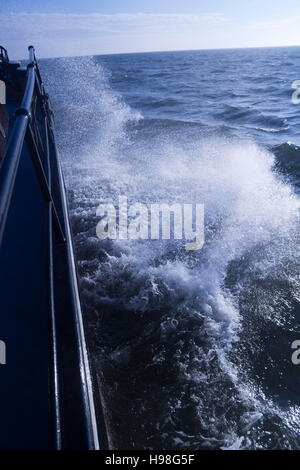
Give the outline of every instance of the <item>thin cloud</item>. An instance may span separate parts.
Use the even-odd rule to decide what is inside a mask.
[[[127,42],[129,52],[133,47],[132,40],[147,35],[149,40],[144,42],[150,44],[150,35],[161,34],[162,49],[165,37],[173,37],[176,33],[180,35],[186,34],[190,35],[208,27],[213,29],[230,21],[223,13],[216,12],[207,14],[147,14],[143,13],[129,14],[122,13],[118,14],[45,14],[37,13],[33,14],[21,13],[0,14],[1,29],[0,34],[0,42],[13,49],[13,56],[24,55],[22,51],[28,42],[35,42],[43,56],[104,53],[117,52],[117,44],[111,42],[111,49],[108,40],[112,38]],[[120,52],[125,52],[126,44],[120,44]],[[140,45],[143,51],[143,40]]]
[[[26,46],[33,43],[37,50],[38,57],[49,57],[102,54],[167,50],[207,49],[220,48],[273,46],[299,44],[299,31],[300,17],[296,15],[263,22],[245,19],[239,20],[228,17],[221,12],[197,14],[152,14],[142,13],[128,14],[124,13],[112,14],[70,14],[18,13],[0,14],[1,27],[0,32],[0,43],[7,48],[12,58],[26,58]]]
[[[300,20],[300,16],[295,16],[291,17],[283,18],[280,19],[268,21],[259,22],[255,22],[248,25],[249,28],[259,30],[264,30],[266,29],[271,30],[275,29],[284,30],[288,27],[294,27],[296,26],[299,30]]]

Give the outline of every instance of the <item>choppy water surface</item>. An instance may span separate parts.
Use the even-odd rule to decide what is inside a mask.
[[[47,60],[41,63],[42,72],[55,108],[58,140],[68,191],[80,278],[80,288],[91,350],[101,387],[111,447],[122,449],[300,449],[300,422],[299,405],[300,367],[291,363],[291,342],[300,338],[299,229],[298,219],[300,171],[299,107],[291,103],[291,82],[299,78],[300,48],[238,50],[135,54]],[[188,252],[183,240],[99,240],[96,236],[96,208],[103,202],[118,203],[118,195],[127,195],[129,202],[205,203],[205,245],[201,251]]]

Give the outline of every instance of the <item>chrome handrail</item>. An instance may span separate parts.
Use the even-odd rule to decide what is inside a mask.
[[[38,83],[42,96],[46,101],[48,98],[43,87],[40,74],[37,65],[33,46],[29,46],[29,62],[27,66],[27,78],[24,95],[20,106],[15,112],[15,119],[7,146],[0,172],[0,247],[2,240],[13,191],[21,153],[23,148],[25,138],[28,131],[28,127],[31,120],[32,104],[36,83]],[[51,191],[48,187],[47,183],[40,161],[40,157],[33,151],[31,155],[34,160],[34,163],[39,175],[39,182],[43,191],[47,195],[47,199],[52,201]],[[54,222],[62,238],[64,238],[57,212],[53,202]],[[47,110],[49,107],[45,108],[45,113],[48,114]],[[46,116],[49,122],[50,122],[49,116]]]
[[[20,107],[15,111],[13,124],[0,171],[0,249],[5,229],[23,148],[26,143],[44,199],[49,203],[49,226],[51,231],[52,221],[57,232],[59,241],[65,243],[69,265],[69,278],[71,289],[72,309],[75,323],[77,347],[78,351],[82,401],[85,415],[85,425],[89,449],[99,449],[98,433],[96,423],[91,377],[82,319],[82,315],[79,297],[72,239],[68,217],[67,205],[64,184],[55,142],[53,114],[48,95],[45,91],[37,63],[33,46],[29,46],[29,61],[27,67],[27,78],[23,97]],[[56,358],[55,311],[53,296],[53,267],[51,267],[53,250],[51,239],[50,246],[50,284],[52,335],[53,342],[52,346],[54,382],[56,425],[56,449],[61,447],[59,405],[57,400],[59,393]],[[45,159],[47,168],[44,168],[39,148],[32,129],[35,117],[33,102],[36,96],[40,99],[40,103],[45,125],[46,132]],[[54,159],[58,169],[58,184],[60,192],[61,207],[60,212],[56,210],[55,203],[52,197],[51,189],[49,143],[52,147]]]

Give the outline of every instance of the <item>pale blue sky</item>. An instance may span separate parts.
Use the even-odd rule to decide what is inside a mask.
[[[39,57],[44,57],[165,50],[177,50],[194,49],[296,45],[300,45],[300,0],[75,0],[0,0],[0,43],[6,47],[13,58],[21,58],[26,56],[26,47],[30,42],[35,45]]]

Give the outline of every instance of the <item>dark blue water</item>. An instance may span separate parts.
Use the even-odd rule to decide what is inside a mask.
[[[299,409],[300,367],[291,362],[291,343],[300,338],[299,213],[300,154],[299,121],[300,107],[291,103],[291,83],[300,77],[300,48],[259,49],[136,54],[43,60],[41,68],[55,108],[59,148],[66,178],[78,263],[82,301],[88,327],[89,341],[104,407],[111,448],[127,449],[300,449],[300,420]],[[118,203],[119,195],[127,195],[129,202],[205,203],[205,244],[201,251],[186,252],[183,240],[99,240],[96,235],[96,209],[101,202]]]

